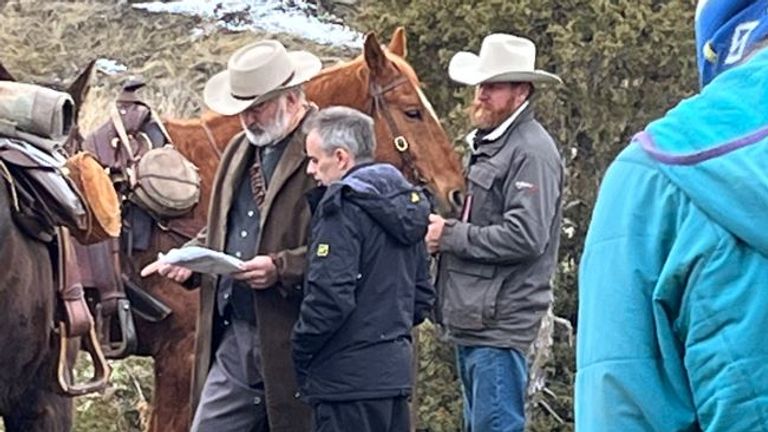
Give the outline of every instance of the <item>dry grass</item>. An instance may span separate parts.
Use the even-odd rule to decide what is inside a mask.
[[[146,13],[117,2],[92,1],[54,2],[25,0],[10,2],[0,14],[0,59],[9,71],[24,81],[68,83],[87,62],[95,58],[108,58],[127,66],[127,72],[111,76],[99,71],[94,75],[92,92],[86,103],[81,124],[87,131],[105,118],[103,107],[113,99],[120,84],[130,75],[141,75],[149,86],[141,92],[164,116],[189,116],[199,114],[201,107],[200,94],[207,78],[222,68],[228,57],[235,49],[249,42],[266,37],[276,37],[290,48],[311,50],[330,62],[353,53],[333,47],[319,45],[288,35],[250,32],[240,33],[216,31],[213,25],[194,17]],[[191,31],[196,28],[207,30],[206,35],[195,37]]]
[[[307,49],[319,55],[328,63],[355,54],[337,48],[322,46],[291,36],[262,33],[245,33],[211,32],[203,37],[193,37],[191,30],[198,27],[214,31],[213,26],[192,17],[152,14],[130,8],[125,2],[91,1],[9,1],[0,0],[0,61],[18,80],[68,85],[89,61],[96,58],[109,58],[128,67],[125,73],[112,76],[98,70],[93,76],[91,92],[84,106],[80,122],[85,131],[91,130],[107,118],[106,108],[114,99],[122,82],[132,75],[141,75],[149,84],[141,93],[163,116],[187,117],[199,114],[201,107],[201,91],[208,77],[222,69],[230,53],[244,44],[265,37],[276,37],[289,47]],[[123,432],[141,430],[147,417],[152,384],[151,361],[143,359],[114,362],[112,385],[104,394],[78,398],[75,431]]]

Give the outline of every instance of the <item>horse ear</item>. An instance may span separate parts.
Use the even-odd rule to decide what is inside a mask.
[[[374,33],[368,33],[365,38],[364,47],[364,57],[372,76],[378,76],[382,74],[386,71],[389,61],[386,56]]]
[[[96,61],[92,60],[88,64],[80,73],[76,79],[70,85],[67,91],[72,97],[75,103],[76,111],[79,113],[82,103],[85,99],[90,89],[90,83],[93,69]]]
[[[14,77],[7,71],[2,63],[0,63],[0,80],[11,81],[16,81]]]
[[[406,36],[404,28],[401,26],[394,31],[390,42],[388,48],[390,52],[399,56],[406,59],[407,53],[407,43]]]

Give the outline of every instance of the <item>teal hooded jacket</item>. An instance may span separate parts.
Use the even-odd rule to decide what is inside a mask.
[[[575,401],[577,432],[610,431],[768,431],[768,49],[764,49],[740,66],[720,74],[698,94],[686,100],[638,134],[610,166],[603,180],[589,230],[579,272],[579,312]]]

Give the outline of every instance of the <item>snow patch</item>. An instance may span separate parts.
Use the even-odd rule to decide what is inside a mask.
[[[103,58],[99,58],[95,63],[95,67],[99,70],[109,75],[113,75],[124,72],[128,69],[126,66],[112,59]]]
[[[291,1],[291,6],[286,5],[284,1],[276,0],[183,0],[179,1],[134,3],[132,7],[156,13],[170,13],[197,16],[216,22],[218,27],[233,31],[244,31],[258,29],[270,32],[290,33],[320,43],[355,48],[362,48],[362,34],[336,21],[333,16],[320,19],[312,14],[314,6],[300,0]],[[192,35],[199,36],[204,30],[195,28]]]

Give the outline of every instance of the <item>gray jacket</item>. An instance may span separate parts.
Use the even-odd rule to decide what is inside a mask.
[[[480,143],[468,167],[468,192],[472,199],[467,221],[448,219],[440,242],[441,254],[437,280],[438,300],[437,318],[450,341],[463,345],[476,345],[515,348],[526,354],[537,334],[542,317],[552,302],[551,278],[556,269],[561,217],[561,197],[564,175],[563,163],[555,142],[542,126],[536,121],[530,108],[525,108],[500,137]]]

